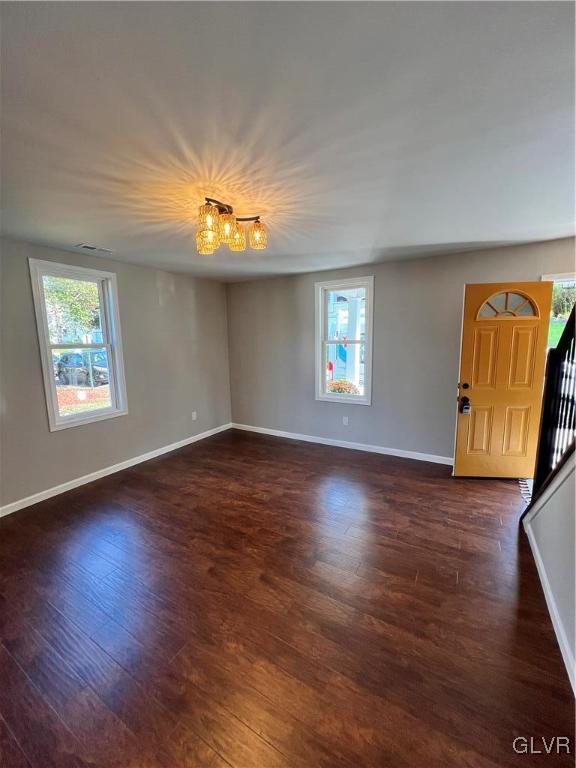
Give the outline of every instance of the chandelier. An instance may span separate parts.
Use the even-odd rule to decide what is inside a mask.
[[[196,244],[199,255],[212,255],[220,245],[227,245],[231,252],[240,252],[246,250],[248,240],[251,249],[262,250],[267,247],[267,231],[259,216],[245,217],[235,217],[232,206],[206,196],[205,203],[199,207],[198,228],[196,235]],[[246,232],[243,222],[251,222]]]

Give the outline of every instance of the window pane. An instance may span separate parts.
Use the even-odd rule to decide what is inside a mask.
[[[492,296],[489,301],[490,305],[499,312],[506,310],[506,300],[507,296],[506,293],[500,293],[495,296]]]
[[[516,310],[526,303],[527,297],[510,291],[507,295],[507,309],[516,312]],[[530,304],[529,300],[527,306],[529,306]]]
[[[94,348],[92,349],[69,349],[52,351],[53,371],[56,387],[58,406],[60,416],[67,416],[111,407],[112,403],[110,393],[108,356],[105,348]]]
[[[572,308],[576,302],[576,281],[568,279],[555,282],[553,288],[551,314],[548,341],[548,347],[556,347],[567,323]]]
[[[366,289],[362,287],[337,290],[327,290],[326,295],[327,327],[327,339],[352,339],[359,340],[365,338],[365,323]]]
[[[73,343],[81,343],[86,344],[103,342],[101,323],[101,311],[98,286],[98,282],[44,275],[43,283],[50,340],[52,344]]]
[[[484,304],[481,309],[479,315],[481,317],[495,317],[497,313],[494,309],[487,304]]]
[[[343,395],[365,395],[365,344],[327,343],[325,347],[325,382],[326,392]]]
[[[517,307],[515,311],[518,316],[532,316],[536,315],[534,307],[530,301],[527,301],[526,303]]]

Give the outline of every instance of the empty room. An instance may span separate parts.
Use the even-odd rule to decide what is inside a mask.
[[[575,765],[575,517],[576,346],[574,2],[135,2],[1,2],[0,475],[0,768],[568,768]]]

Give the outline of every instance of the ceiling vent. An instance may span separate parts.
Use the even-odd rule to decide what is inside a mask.
[[[85,243],[80,243],[73,246],[80,249],[89,251],[99,253],[111,254],[113,250]]]

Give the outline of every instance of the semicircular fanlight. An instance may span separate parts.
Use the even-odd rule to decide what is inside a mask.
[[[481,307],[477,315],[478,319],[491,319],[505,317],[538,317],[538,312],[535,306],[529,297],[523,294],[512,291],[505,291],[496,294],[486,301]]]

